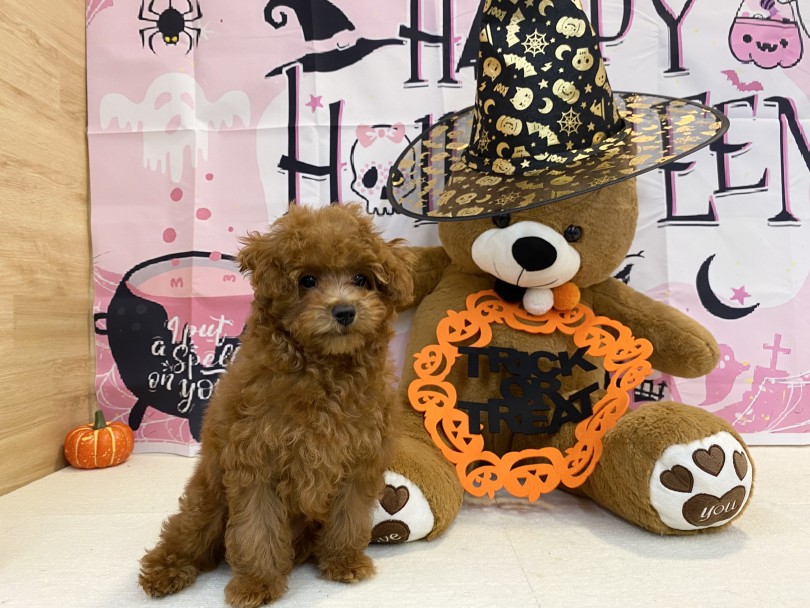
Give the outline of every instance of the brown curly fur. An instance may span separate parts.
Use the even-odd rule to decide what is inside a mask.
[[[234,574],[225,591],[227,603],[237,607],[258,606],[278,598],[286,590],[286,578],[294,564],[313,556],[325,578],[346,582],[359,581],[375,573],[373,563],[363,552],[370,538],[372,508],[383,487],[383,473],[393,454],[397,407],[387,353],[395,310],[412,299],[412,259],[399,240],[384,243],[358,205],[334,206],[316,210],[295,206],[265,234],[254,233],[245,238],[238,259],[243,272],[249,272],[256,295],[238,353],[217,386],[203,422],[201,457],[180,501],[180,511],[165,521],[158,544],[141,559],[140,586],[154,598],[174,593],[194,583],[198,572],[213,569],[224,555]],[[333,313],[336,306],[353,306],[357,316],[348,326],[340,324]],[[308,288],[299,284],[307,274],[317,278],[317,286]],[[365,275],[369,285],[362,285],[358,275]]]

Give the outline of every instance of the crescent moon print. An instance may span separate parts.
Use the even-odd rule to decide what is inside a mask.
[[[556,58],[562,60],[565,53],[568,52],[572,51],[572,48],[568,45],[564,44],[559,46],[555,54]]]
[[[697,292],[701,303],[707,311],[719,318],[729,320],[739,319],[752,313],[759,305],[758,303],[748,307],[737,308],[726,305],[719,299],[712,289],[709,280],[709,267],[715,256],[714,253],[704,261],[698,271],[696,281]]]

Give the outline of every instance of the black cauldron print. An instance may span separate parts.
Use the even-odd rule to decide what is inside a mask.
[[[232,256],[193,251],[155,258],[136,265],[123,276],[105,312],[94,315],[96,333],[107,336],[111,353],[124,384],[137,399],[129,414],[128,423],[133,430],[139,429],[147,407],[188,420],[192,437],[199,442],[203,416],[217,379],[225,370],[228,362],[236,352],[253,295],[248,282],[241,276]]]

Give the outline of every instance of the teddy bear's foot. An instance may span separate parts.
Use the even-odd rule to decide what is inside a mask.
[[[702,439],[670,446],[663,453],[654,466],[650,481],[650,499],[662,522],[673,530],[692,531],[725,525],[741,513],[750,495],[753,475],[752,466],[745,450],[737,439],[728,432],[723,431]]]
[[[391,471],[385,471],[385,487],[373,515],[371,542],[384,543],[401,543],[421,539],[428,535],[434,527],[434,517],[427,500],[419,487],[402,475]]]
[[[648,403],[627,413],[604,435],[602,456],[593,472],[577,491],[587,495],[599,504],[632,523],[657,534],[670,535],[694,534],[726,525],[735,520],[746,507],[750,498],[755,470],[744,443],[724,420],[700,408],[672,402]],[[574,429],[567,429],[565,424],[559,435],[569,434],[569,442],[573,437]]]

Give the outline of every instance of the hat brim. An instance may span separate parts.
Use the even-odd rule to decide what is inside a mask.
[[[462,158],[463,151],[469,146],[473,120],[473,106],[453,114],[432,125],[400,155],[391,170],[387,186],[388,199],[396,211],[421,220],[452,221],[480,218],[521,211],[580,195],[639,175],[679,159],[704,147],[724,135],[729,125],[728,117],[713,108],[694,101],[663,96],[614,91],[615,103],[627,131],[567,158],[564,164],[549,164],[541,169],[520,174],[520,158],[509,159],[516,172],[508,174],[472,169]]]

